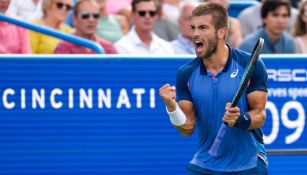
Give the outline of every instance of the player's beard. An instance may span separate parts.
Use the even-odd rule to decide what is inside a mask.
[[[211,57],[213,53],[215,53],[217,49],[218,41],[217,33],[214,37],[207,39],[206,43],[205,44],[205,49],[206,47],[204,54],[199,56],[201,57],[199,58],[206,59],[207,59]]]

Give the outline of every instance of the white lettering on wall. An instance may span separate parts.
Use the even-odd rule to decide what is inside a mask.
[[[7,89],[3,92],[3,94],[2,99],[4,107],[7,109],[13,109],[15,106],[15,102],[8,102],[8,97],[9,95],[12,96],[16,93],[15,92],[13,89],[9,88]]]
[[[87,108],[92,109],[93,107],[93,91],[92,89],[88,89],[86,94],[85,90],[82,87],[79,92],[80,94],[80,99],[79,97],[80,102],[79,105],[80,103],[80,108],[83,109],[85,108],[85,103],[87,107]]]
[[[56,102],[55,97],[57,95],[62,95],[63,93],[63,91],[61,89],[57,88],[55,90],[54,88],[51,92],[50,97],[50,101],[51,105],[54,109],[58,109],[62,107],[63,105],[64,104],[60,101],[61,102]]]
[[[146,93],[145,92],[145,89],[143,88],[134,88],[132,91],[133,94],[136,94],[136,107],[138,108],[142,108],[142,94]]]
[[[32,108],[35,109],[37,108],[37,103],[41,109],[44,109],[45,107],[45,91],[44,89],[40,89],[40,93],[39,94],[37,89],[32,89]]]
[[[106,89],[106,93],[103,93],[105,92],[101,89],[98,89],[98,108],[101,108],[99,109],[103,108],[103,103],[107,109],[111,108],[111,89],[107,88],[109,89]]]
[[[122,88],[124,89],[120,89],[122,90],[120,91],[117,103],[116,108],[118,108],[118,109],[122,107],[123,104],[124,106],[125,104],[126,108],[131,108],[131,103],[130,103],[128,95],[126,89]]]

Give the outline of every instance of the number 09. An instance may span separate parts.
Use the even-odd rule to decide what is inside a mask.
[[[283,125],[287,128],[291,129],[295,129],[295,131],[291,134],[285,137],[285,144],[289,144],[293,143],[299,139],[303,132],[305,124],[305,113],[304,108],[300,102],[294,101],[287,101],[289,102],[285,103],[281,109],[281,120]],[[266,110],[272,114],[272,128],[271,133],[268,134],[270,135],[264,135],[264,142],[265,144],[269,144],[273,143],[276,139],[278,135],[279,131],[279,115],[278,110],[273,102],[268,101],[266,105]],[[298,114],[297,119],[295,120],[290,120],[288,116],[290,110],[296,110]]]

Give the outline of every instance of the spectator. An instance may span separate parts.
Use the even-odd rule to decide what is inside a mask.
[[[153,30],[158,36],[167,41],[171,41],[175,39],[176,39],[177,36],[179,32],[179,27],[168,19],[166,18],[165,17],[162,10],[162,6],[163,0],[159,0],[159,2],[157,14],[158,19],[157,20]]]
[[[69,26],[65,24],[65,20],[68,14],[68,11],[71,10],[72,6],[71,4],[71,0],[43,0],[42,5],[43,15],[41,19],[37,20],[34,21],[34,24],[39,25],[61,31],[61,32],[68,33],[68,34],[73,33],[73,29],[69,27]],[[51,36],[31,31],[30,32],[30,40],[32,51],[33,53],[38,54],[50,54],[54,53],[54,51],[59,41],[60,40]]]
[[[157,19],[157,2],[154,0],[132,0],[132,16],[135,26],[133,26],[129,33],[121,39],[114,44],[118,52],[122,54],[172,54],[174,53],[170,44],[166,41],[157,36],[154,32],[152,32],[154,26]]]
[[[114,48],[111,43],[100,38],[96,35],[95,36],[96,29],[98,22],[99,16],[99,7],[98,3],[94,0],[79,0],[76,4],[74,10],[74,17],[73,19],[76,30],[75,35],[84,38],[98,43],[103,47],[106,54],[114,54],[117,52]],[[60,42],[55,50],[56,55],[57,54],[92,54],[95,53],[91,50],[82,46],[77,45],[69,42],[63,41],[61,42]]]
[[[255,32],[262,27],[261,11],[261,7],[263,3],[266,0],[262,0],[262,3],[260,3],[257,5],[252,6],[245,9],[239,14],[238,18],[241,24],[241,30],[243,34],[244,37]],[[287,31],[290,31],[291,26],[294,24],[295,19],[298,14],[298,13],[297,9],[293,8],[291,8],[291,17],[290,15]]]
[[[251,52],[255,44],[261,36],[265,41],[263,46],[262,53],[268,54],[279,53],[295,53],[295,45],[292,37],[285,32],[288,25],[288,21],[290,16],[290,10],[291,6],[288,0],[266,0],[263,4],[261,10],[261,14],[263,23],[263,27],[253,34],[247,36],[242,43],[240,47],[243,51]]]
[[[162,9],[163,12],[166,18],[167,19],[174,23],[174,24],[178,25],[177,23],[178,21],[180,8],[180,4],[181,0],[163,0]]]
[[[302,0],[299,5],[299,13],[292,29],[291,34],[295,37],[294,40],[296,45],[297,53],[307,53],[307,0]]]
[[[0,53],[9,54],[24,54],[31,53],[28,36],[27,30],[24,29],[15,25],[5,22],[0,21]],[[10,0],[0,0],[0,13],[7,15],[5,16],[9,16],[11,15],[7,12],[10,2]]]
[[[42,17],[42,8],[41,8],[43,0],[12,0],[8,10],[8,12],[17,16],[23,20],[27,22],[31,22],[34,20],[36,20]]]
[[[226,43],[231,44],[229,45],[236,48],[240,48],[239,47],[243,39],[243,34],[242,36],[240,21],[238,19],[231,17],[229,17],[229,31],[226,39]],[[218,3],[222,5],[227,10],[229,6],[229,1],[227,0],[208,0],[206,1]]]
[[[120,9],[116,14],[121,16],[125,17],[128,22],[129,26],[129,30],[132,24],[132,16],[131,5],[129,5],[125,7]]]
[[[97,35],[113,43],[117,41],[122,37],[129,32],[130,26],[130,24],[126,17],[119,15],[108,14],[106,10],[106,0],[97,0],[99,4],[100,8],[100,16],[96,32]]]
[[[195,50],[194,45],[192,33],[190,25],[192,11],[193,11],[195,7],[199,4],[195,3],[186,1],[181,6],[180,13],[178,21],[179,27],[181,32],[177,37],[177,39],[171,42],[173,48],[175,52],[175,54],[195,54]]]

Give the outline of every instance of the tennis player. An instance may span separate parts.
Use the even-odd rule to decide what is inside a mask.
[[[198,6],[192,11],[191,28],[193,35],[194,45],[197,57],[179,69],[177,73],[176,83],[176,87],[166,84],[160,88],[159,93],[165,104],[171,122],[180,133],[185,136],[191,136],[197,125],[199,140],[197,150],[187,169],[190,175],[219,174],[258,175],[267,174],[267,159],[263,141],[261,128],[266,120],[265,107],[267,96],[267,73],[264,64],[260,58],[257,62],[255,68],[250,80],[249,84],[236,107],[230,107],[231,102],[238,88],[246,66],[249,62],[250,54],[245,52],[231,47],[224,42],[228,32],[228,14],[224,7],[215,3],[206,3]],[[229,127],[227,127],[225,135],[220,145],[217,149],[217,155],[210,155],[209,152],[215,139],[222,122],[227,122]]]

